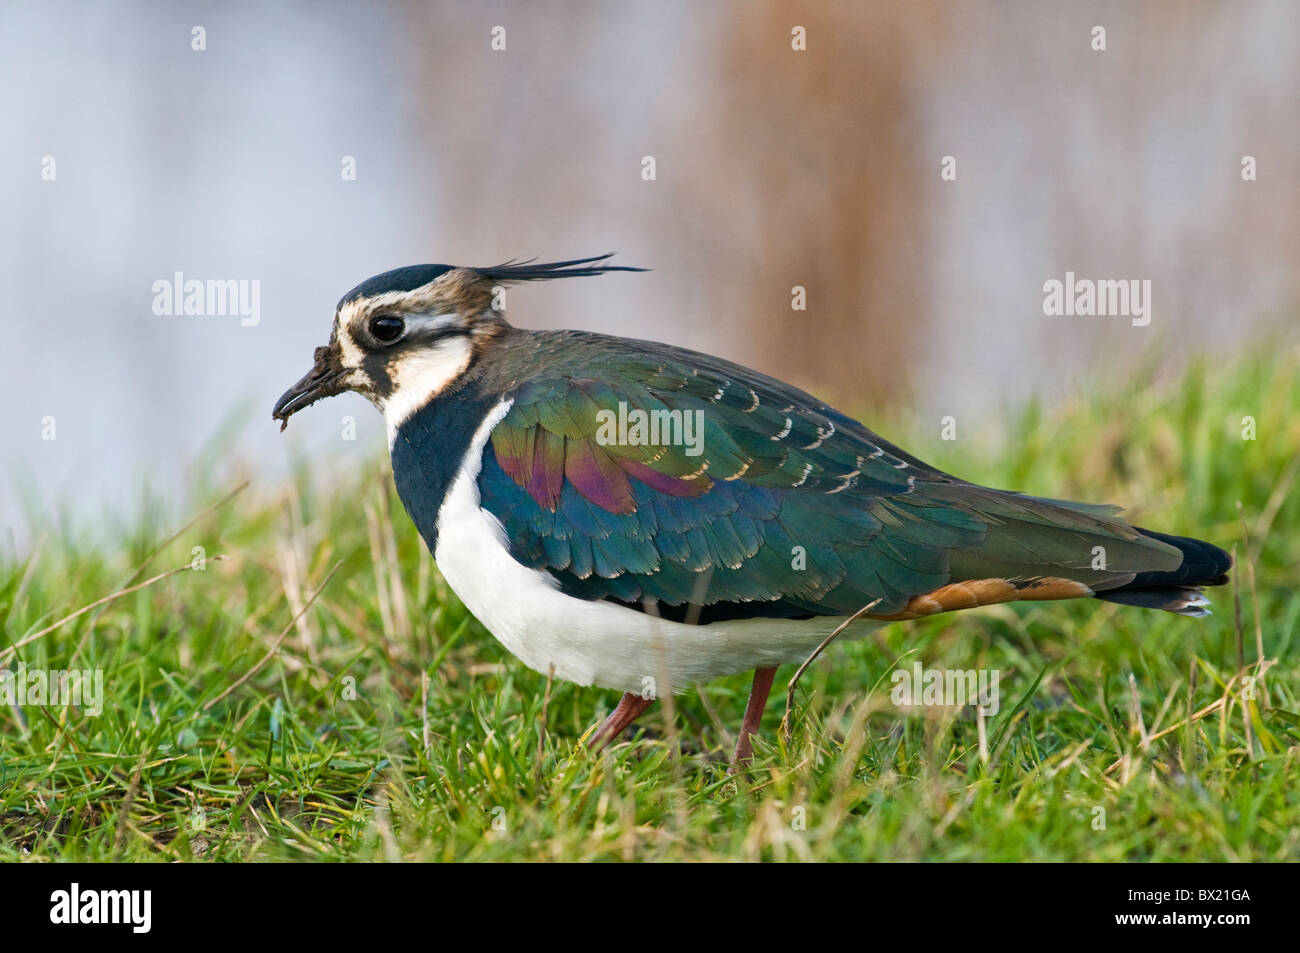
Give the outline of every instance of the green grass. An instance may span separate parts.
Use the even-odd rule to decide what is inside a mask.
[[[0,564],[0,645],[14,645],[100,598],[190,561],[197,545],[210,557],[203,571],[182,571],[88,611],[16,650],[27,667],[103,669],[107,704],[97,717],[75,708],[0,706],[0,860],[709,860],[1294,860],[1300,846],[1300,703],[1298,699],[1300,350],[1281,346],[1240,361],[1181,368],[1178,376],[1099,386],[1089,397],[1005,423],[959,421],[961,440],[941,442],[938,428],[896,413],[867,416],[919,455],[966,478],[1046,495],[1126,503],[1135,522],[1237,547],[1235,586],[1214,591],[1216,615],[1200,621],[1091,601],[991,608],[882,629],[874,638],[832,646],[799,683],[789,744],[777,732],[789,669],[781,670],[750,774],[730,780],[722,761],[744,706],[747,678],[724,679],[651,710],[642,735],[593,757],[577,741],[616,694],[550,683],[509,656],[449,593],[396,499],[384,459],[343,483],[253,487],[214,507],[234,482],[167,527],[159,517],[124,530],[113,544],[84,544],[76,530],[51,528],[28,558]],[[917,658],[930,667],[1001,670],[1002,709],[981,728],[970,710],[891,708],[889,673]],[[1242,440],[1242,417],[1256,418],[1257,440]],[[337,563],[318,599],[293,619]],[[0,648],[0,667],[16,667],[12,653]]]

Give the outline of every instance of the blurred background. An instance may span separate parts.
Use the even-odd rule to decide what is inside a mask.
[[[39,524],[131,512],[145,487],[176,500],[247,475],[268,492],[295,458],[329,474],[383,450],[382,418],[351,394],[299,414],[283,437],[268,416],[274,399],[307,369],[342,293],[373,273],[420,261],[486,265],[517,257],[560,259],[617,251],[621,262],[654,270],[513,289],[508,314],[523,327],[576,327],[662,340],[723,355],[812,389],[889,437],[894,411],[935,419],[961,413],[967,434],[994,427],[1003,413],[1034,395],[1048,402],[1152,354],[1174,371],[1196,353],[1226,354],[1295,319],[1300,231],[1300,5],[1283,0],[1218,3],[729,3],[5,3],[0,9],[3,146],[0,157],[0,277],[5,289],[0,447],[0,545],[21,550]],[[1152,323],[1136,328],[1124,317],[1045,317],[1043,283],[1066,275],[1152,281]],[[260,282],[260,318],[155,315],[154,282],[174,276]],[[806,310],[791,309],[793,287],[805,288]],[[1255,181],[1243,180],[1243,156],[1254,157]]]

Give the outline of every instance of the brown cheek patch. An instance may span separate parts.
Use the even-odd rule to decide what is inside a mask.
[[[1057,577],[1043,577],[1029,580],[1012,580],[997,578],[970,580],[946,585],[930,592],[913,597],[901,612],[885,615],[870,615],[869,618],[885,621],[909,620],[948,611],[955,611],[1008,602],[1069,599],[1090,597],[1094,594],[1092,589],[1076,581]]]

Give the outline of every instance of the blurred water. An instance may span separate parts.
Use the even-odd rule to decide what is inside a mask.
[[[213,4],[189,9],[151,4],[7,4],[0,16],[0,80],[6,89],[0,265],[9,300],[4,323],[6,413],[0,419],[0,508],[6,524],[22,524],[12,473],[34,487],[43,503],[67,499],[82,513],[134,501],[141,480],[173,494],[193,481],[198,451],[225,419],[239,421],[237,453],[272,474],[282,470],[286,450],[268,416],[272,400],[309,365],[311,347],[327,336],[334,303],[355,280],[409,257],[427,233],[423,223],[402,211],[428,202],[407,116],[406,87],[380,57],[355,69],[357,49],[383,53],[396,30],[383,8],[335,7],[321,18],[305,5],[260,7]],[[258,280],[261,288],[261,322],[245,327],[238,316],[160,317],[152,313],[153,283],[178,271],[192,277]],[[364,401],[348,396],[327,414],[295,420],[296,439],[325,441],[339,451],[336,467],[382,429]],[[337,438],[341,414],[356,415],[360,439],[348,445]],[[57,180],[41,181],[39,163],[45,154],[56,157]],[[343,155],[358,158],[357,181],[341,180]],[[192,26],[206,27],[206,52],[191,50]],[[42,418],[54,417],[56,440],[42,440]]]
[[[587,327],[710,349],[788,376],[816,324],[789,324],[788,277],[780,267],[801,235],[763,220],[765,168],[805,159],[706,135],[728,116],[760,121],[771,105],[720,67],[746,4],[286,4],[8,3],[0,7],[0,60],[5,148],[0,154],[0,278],[8,291],[1,350],[5,412],[0,415],[0,528],[21,548],[32,516],[65,507],[84,518],[134,505],[143,482],[172,497],[242,460],[263,486],[273,486],[294,451],[333,472],[382,447],[382,420],[360,398],[345,395],[297,417],[283,438],[268,417],[272,401],[305,370],[342,292],[373,273],[422,260],[484,265],[516,256],[569,257],[615,250],[653,273],[516,289],[511,312],[523,325]],[[864,372],[906,384],[923,412],[980,411],[1033,392],[1055,393],[1098,358],[1140,351],[1141,339],[1107,326],[1042,317],[1041,282],[1065,273],[1155,279],[1158,330],[1173,345],[1215,349],[1243,340],[1251,323],[1295,301],[1300,7],[1266,2],[1194,7],[1175,25],[1104,3],[1093,13],[989,4],[937,5],[888,43],[910,44],[897,122],[915,131],[915,157],[862,182],[863,193],[907,187],[925,238],[906,255],[911,285],[928,296],[912,313],[862,315],[863,336],[903,323],[914,333],[911,358]],[[260,282],[260,322],[246,327],[237,316],[156,316],[153,283],[175,274]],[[790,57],[788,27],[804,10],[775,4],[758,39],[774,57]],[[816,27],[807,55],[860,55],[828,26]],[[1110,24],[1110,52],[1088,52],[1086,34],[1094,18]],[[1241,153],[1260,153],[1261,181],[1247,185],[1235,175]],[[939,183],[939,156],[958,154],[958,182]],[[661,180],[649,185],[638,176],[642,155],[657,155]],[[508,52],[489,50],[490,29],[507,26]],[[831,4],[816,15],[855,18],[858,6]],[[356,157],[356,181],[341,178],[343,156]],[[343,417],[355,417],[357,440],[341,440]],[[206,29],[206,51],[191,49],[194,26]],[[56,160],[56,180],[41,180],[44,156]],[[220,454],[202,455],[226,423]]]

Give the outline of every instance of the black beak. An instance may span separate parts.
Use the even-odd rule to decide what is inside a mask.
[[[336,346],[317,347],[314,354],[315,365],[309,372],[281,396],[273,408],[272,417],[281,421],[281,432],[285,429],[290,416],[324,398],[341,393],[348,389],[340,384],[345,374],[340,362],[340,352]]]

